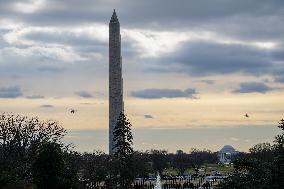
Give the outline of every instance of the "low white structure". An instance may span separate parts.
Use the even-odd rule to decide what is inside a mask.
[[[233,156],[237,155],[239,152],[234,149],[231,145],[225,145],[218,153],[219,161],[220,163],[227,164],[231,163],[231,162],[233,158]]]

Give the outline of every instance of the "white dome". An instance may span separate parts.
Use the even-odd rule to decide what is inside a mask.
[[[235,152],[236,150],[230,145],[226,145],[219,151],[225,153]]]

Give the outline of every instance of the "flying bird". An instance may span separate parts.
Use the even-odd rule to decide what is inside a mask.
[[[71,109],[70,112],[72,114],[76,114],[74,113],[78,111],[74,109]]]

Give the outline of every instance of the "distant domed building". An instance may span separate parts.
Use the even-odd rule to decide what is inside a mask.
[[[219,161],[220,163],[227,164],[231,163],[232,160],[234,156],[238,154],[239,152],[234,149],[231,145],[225,145],[218,153]]]

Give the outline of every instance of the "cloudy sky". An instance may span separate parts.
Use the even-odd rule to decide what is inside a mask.
[[[57,119],[69,132],[66,140],[75,144],[79,150],[101,149],[107,152],[108,106],[108,25],[113,9],[117,12],[121,24],[125,109],[133,125],[135,149],[143,150],[153,148],[166,149],[173,151],[180,149],[187,151],[193,147],[217,150],[225,144],[231,144],[239,150],[247,151],[251,145],[261,142],[273,141],[273,136],[278,132],[275,127],[284,114],[284,2],[280,0],[202,0],[198,1],[192,0],[79,0],[0,0],[0,111],[36,116],[45,119]],[[75,115],[68,114],[71,108],[78,110]],[[244,117],[245,112],[249,114],[249,118]]]

